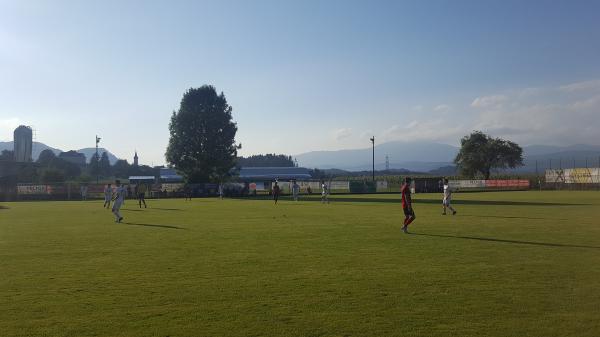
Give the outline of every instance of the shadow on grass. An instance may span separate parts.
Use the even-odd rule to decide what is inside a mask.
[[[453,200],[452,205],[483,205],[498,206],[502,205],[513,206],[579,206],[592,205],[590,204],[566,203],[523,201],[479,200]],[[328,201],[332,202],[383,203],[395,203],[400,204],[400,198],[385,198],[351,197],[340,197],[330,196]],[[441,206],[442,202],[441,198],[439,199],[415,199],[412,201],[416,204],[437,204]],[[300,199],[300,201],[306,201],[319,202],[321,201],[320,197],[305,197]],[[256,197],[252,198],[236,198],[243,200],[272,200],[272,198],[260,197]],[[291,201],[292,199],[288,197],[283,197],[279,200],[286,201]]]
[[[151,207],[147,209],[159,210],[172,211],[183,211],[183,209],[173,208],[161,208]]]
[[[411,235],[415,235],[433,237],[452,238],[469,240],[486,241],[517,244],[528,245],[544,246],[551,247],[558,247],[579,248],[596,249],[600,249],[600,246],[578,245],[539,242],[527,241],[512,240],[480,237],[448,235],[438,234],[414,233],[410,233]]]
[[[9,207],[1,205],[0,206],[0,210],[7,209],[9,209]]]
[[[488,215],[468,215],[462,214],[459,216],[464,217],[468,217],[487,218],[491,218],[512,219],[518,219],[537,220],[568,220],[570,219],[553,218],[533,217],[513,216],[508,216]]]
[[[185,230],[185,228],[174,226],[168,225],[150,224],[140,223],[122,222],[125,224],[133,226],[155,227],[161,228],[176,229],[181,229]]]

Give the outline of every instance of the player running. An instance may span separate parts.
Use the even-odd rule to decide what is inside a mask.
[[[408,227],[416,218],[412,205],[411,192],[410,188],[412,179],[410,177],[406,177],[403,184],[401,189],[402,201],[402,205],[405,216],[404,223],[402,230],[403,232],[408,234]]]
[[[293,181],[292,190],[293,200],[295,201],[299,201],[298,200],[300,189],[300,187],[295,180]]]
[[[457,213],[455,209],[450,205],[451,201],[452,193],[451,187],[449,185],[448,179],[444,179],[443,194],[443,211],[442,215],[446,215],[446,210],[447,208],[451,210],[452,211],[452,215],[454,215]]]
[[[144,183],[140,183],[137,187],[137,194],[139,206],[140,209],[142,207],[142,203],[144,204],[144,208],[148,208],[147,207],[145,200],[145,195],[148,189],[146,184]]]
[[[328,200],[329,193],[329,189],[327,185],[323,180],[321,183],[322,191],[321,203],[329,203],[329,198]]]
[[[105,201],[103,207],[109,209],[110,207],[111,200],[113,191],[112,190],[111,184],[109,184],[105,187],[104,192]]]
[[[277,204],[280,194],[280,188],[277,181],[275,181],[272,192],[273,193],[273,197],[275,204]]]
[[[116,180],[115,183],[116,183],[116,187],[114,191],[113,198],[114,203],[113,204],[112,211],[115,216],[116,220],[114,221],[120,223],[123,219],[123,218],[120,213],[120,209],[123,204],[124,204],[124,200],[127,192],[125,187],[121,186],[120,181],[121,180]]]

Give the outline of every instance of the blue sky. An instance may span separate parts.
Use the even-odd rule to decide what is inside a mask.
[[[168,135],[168,121],[187,88],[210,84],[224,92],[233,108],[243,155],[270,152],[293,154],[314,150],[328,150],[368,146],[371,134],[381,141],[435,141],[457,145],[461,136],[476,128],[526,145],[539,143],[562,145],[581,143],[600,145],[600,1],[164,1],[0,1],[0,140],[11,140],[13,128],[19,124],[34,125],[40,142],[66,150],[94,146],[94,134],[102,136],[102,144],[120,157],[129,158],[136,148],[144,164],[163,164]]]

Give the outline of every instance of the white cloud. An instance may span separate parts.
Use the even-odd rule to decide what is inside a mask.
[[[464,105],[474,107],[463,113],[446,114],[439,106],[429,113],[418,113],[416,117],[403,123],[390,124],[378,133],[384,141],[398,140],[411,141],[429,140],[457,144],[461,137],[475,130],[480,130],[494,136],[512,140],[522,145],[541,144],[571,145],[578,143],[600,145],[600,93],[593,90],[599,81],[594,80],[562,86],[520,89],[514,89],[491,95],[479,96],[469,103],[465,101]],[[461,103],[454,102],[458,107]]]
[[[482,97],[473,101],[472,106],[478,106],[479,113],[475,117],[473,128],[487,132],[495,136],[505,137],[523,144],[558,144],[569,145],[579,143],[600,145],[600,118],[596,118],[600,111],[600,95],[592,90],[600,81],[593,80],[545,89],[534,90],[536,95],[523,95],[519,92],[508,94]],[[489,97],[503,97],[500,105],[497,98],[492,99]],[[577,91],[577,95],[572,94]]]
[[[374,133],[373,130],[369,129],[364,131],[359,135],[359,139],[363,140],[364,139],[368,139],[373,136]]]
[[[418,141],[423,140],[456,143],[458,139],[463,136],[464,129],[462,125],[439,118],[420,121],[413,121],[406,125],[393,125],[382,132],[382,139],[385,141],[392,141],[396,140],[405,141]]]
[[[13,135],[14,129],[20,125],[21,123],[19,119],[15,117],[16,118],[0,119],[0,141],[10,141],[13,139]]]
[[[504,95],[492,95],[488,96],[483,96],[475,98],[471,104],[472,107],[479,108],[487,108],[495,106],[501,104],[507,100],[507,97]]]
[[[566,92],[586,91],[591,90],[600,90],[600,80],[588,80],[590,81],[585,81],[572,83],[567,85],[559,86],[559,90]]]
[[[434,107],[434,111],[439,112],[447,112],[451,110],[451,107],[449,105],[445,104],[441,104]]]
[[[352,136],[352,129],[350,128],[341,128],[332,131],[333,136],[336,141],[340,141],[349,137]]]

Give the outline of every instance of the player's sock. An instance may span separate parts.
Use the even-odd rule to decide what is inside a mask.
[[[407,222],[406,224],[407,226],[409,225],[414,221],[415,217],[410,217]]]

